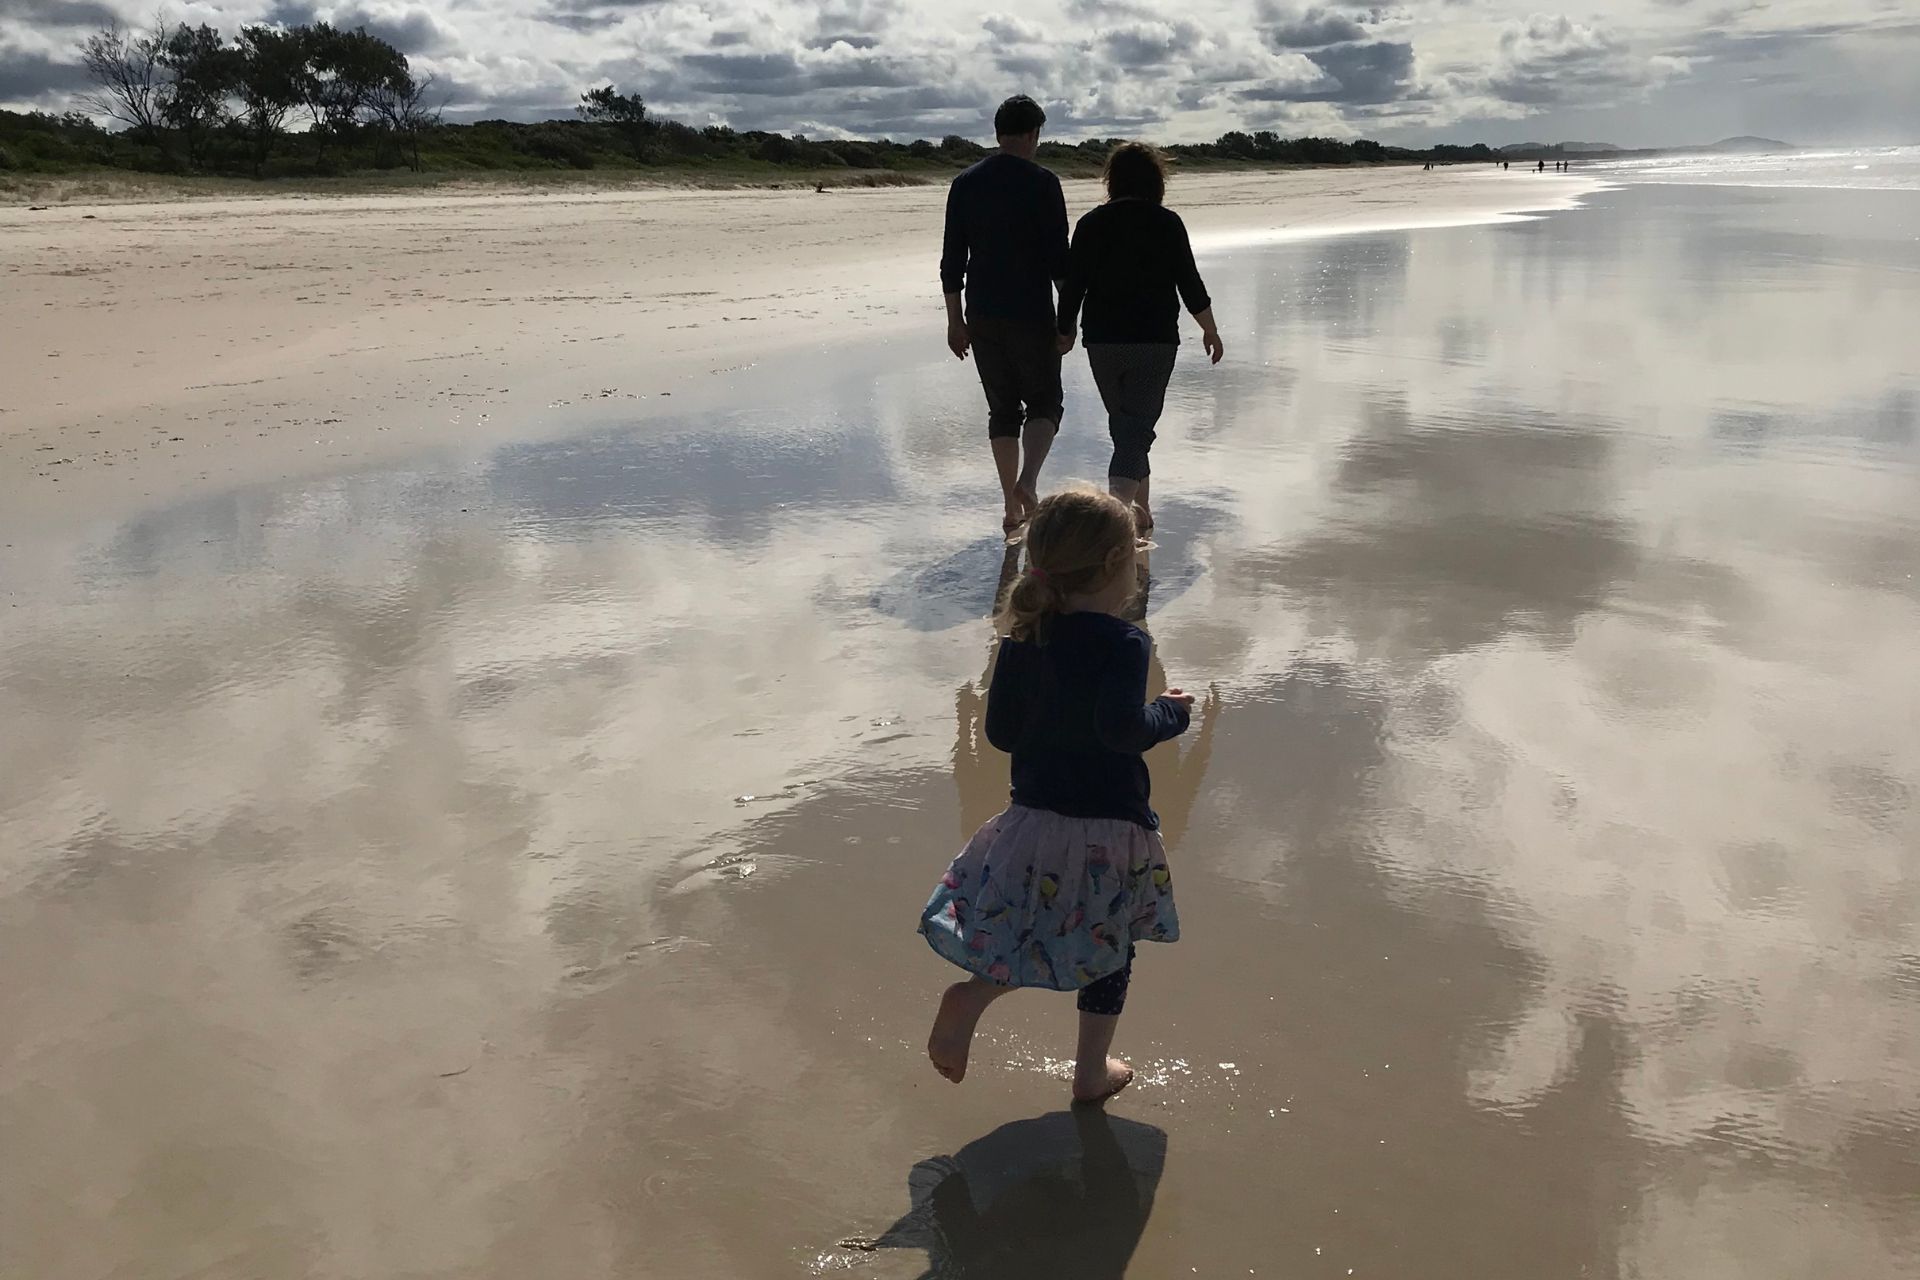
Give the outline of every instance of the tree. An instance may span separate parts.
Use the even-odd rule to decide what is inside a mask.
[[[178,131],[186,147],[189,166],[197,167],[203,158],[208,137],[229,119],[228,102],[238,74],[236,52],[225,44],[218,32],[205,25],[193,29],[183,24],[170,31],[159,59],[170,79],[162,110],[162,121]]]
[[[309,133],[316,143],[316,159],[324,161],[327,143],[335,138],[348,141],[371,109],[370,100],[377,88],[397,86],[407,75],[408,62],[398,49],[361,29],[342,31],[324,21],[297,28],[305,50],[306,76],[303,85],[303,101],[310,123]]]
[[[166,108],[169,87],[162,66],[167,39],[167,25],[157,21],[153,32],[141,33],[122,28],[117,21],[111,21],[84,41],[81,47],[82,64],[98,89],[80,99],[86,106],[131,128],[141,142],[156,139]]]
[[[417,172],[421,170],[420,136],[440,123],[441,109],[427,107],[426,102],[436,79],[431,74],[417,82],[407,73],[398,82],[387,80],[376,85],[369,96],[367,105],[382,128],[394,139],[404,141],[408,148],[410,167]]]
[[[307,68],[306,47],[300,33],[263,26],[243,27],[236,43],[234,86],[243,108],[240,124],[251,145],[253,174],[258,179],[288,114],[302,101]]]
[[[587,122],[612,125],[617,128],[625,138],[637,161],[644,164],[649,160],[647,144],[651,130],[643,100],[638,94],[621,94],[611,84],[582,93],[577,112]]]

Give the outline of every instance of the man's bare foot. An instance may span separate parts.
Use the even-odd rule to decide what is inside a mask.
[[[1121,1059],[1108,1057],[1103,1070],[1090,1073],[1076,1068],[1072,1098],[1077,1104],[1090,1104],[1102,1102],[1116,1095],[1133,1082],[1135,1075],[1133,1068]]]
[[[943,995],[927,1047],[928,1056],[938,1072],[953,1083],[960,1083],[966,1075],[971,1044],[979,1018],[1000,990],[982,982],[963,981],[951,985]]]

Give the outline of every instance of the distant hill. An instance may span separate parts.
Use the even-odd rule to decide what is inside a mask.
[[[1705,151],[1719,153],[1753,153],[1782,152],[1795,150],[1791,145],[1780,141],[1754,136],[1739,136],[1725,139],[1701,148]]]
[[[1563,152],[1589,154],[1619,152],[1627,149],[1615,144],[1600,142],[1565,141],[1557,144],[1557,149]]]

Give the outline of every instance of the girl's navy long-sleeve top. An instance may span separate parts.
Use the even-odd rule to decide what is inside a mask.
[[[1073,333],[1077,321],[1083,324],[1085,343],[1178,343],[1180,303],[1196,316],[1211,307],[1210,297],[1198,271],[1185,225],[1176,213],[1157,203],[1124,199],[1099,206],[1084,215],[1074,231],[1059,306],[1059,330],[1064,334]]]
[[[1073,613],[1054,618],[1046,644],[1008,638],[1001,642],[989,690],[985,730],[991,745],[1012,755],[1012,803],[1048,810],[1070,817],[1128,820],[1155,830],[1160,822],[1150,806],[1150,779],[1143,752],[1186,731],[1190,721],[1189,708],[1165,698],[1148,702],[1145,697],[1152,642],[1145,632],[1122,620],[1105,614]]]

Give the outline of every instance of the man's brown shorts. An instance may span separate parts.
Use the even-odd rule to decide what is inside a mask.
[[[1028,421],[1043,420],[1058,425],[1063,412],[1062,363],[1054,324],[983,317],[968,321],[974,359],[989,406],[989,438],[1018,438]]]

